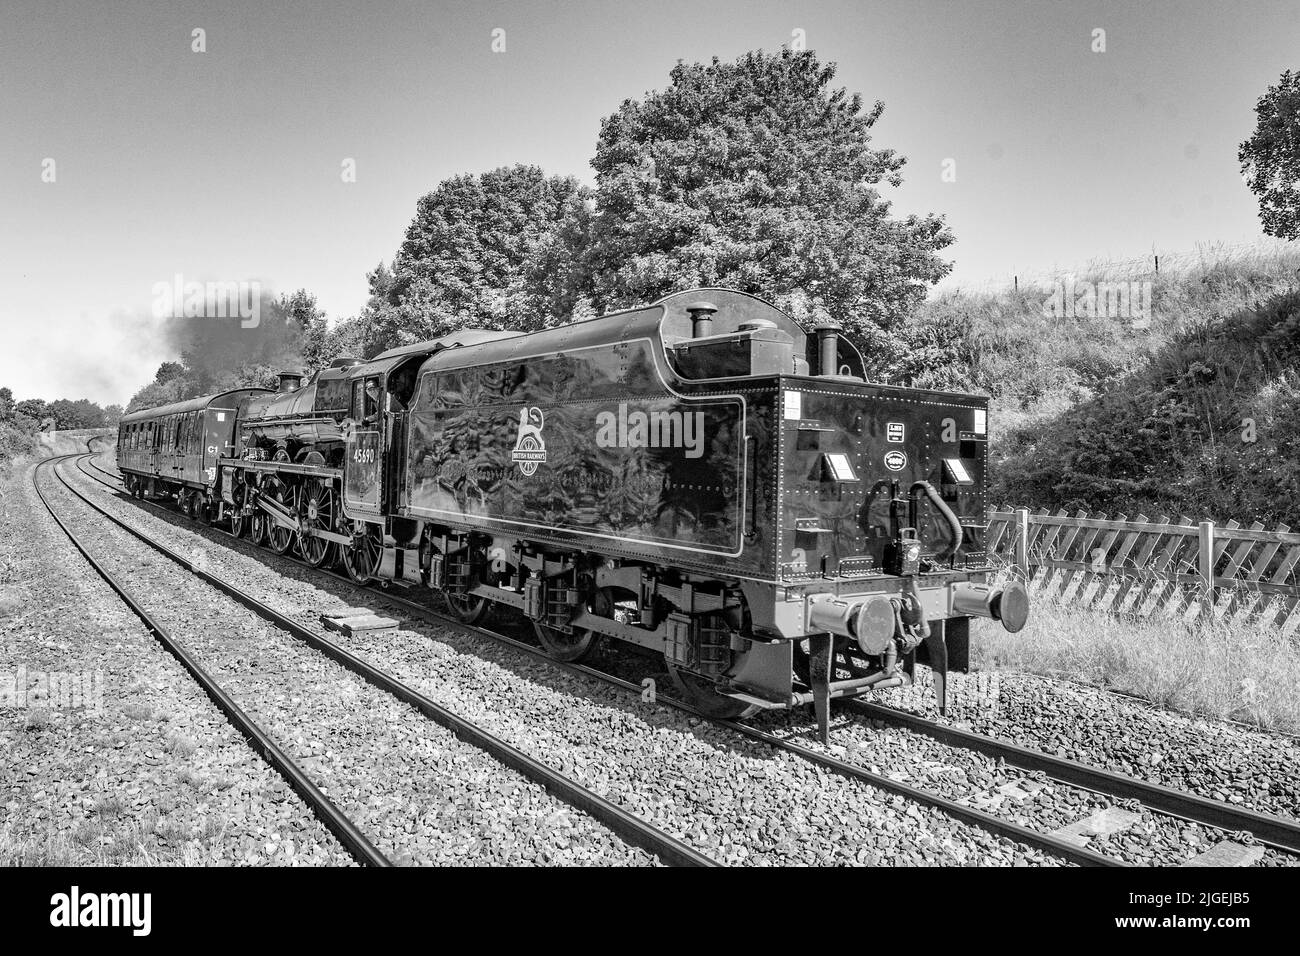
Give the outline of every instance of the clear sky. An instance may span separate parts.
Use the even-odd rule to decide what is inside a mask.
[[[892,2],[445,2],[152,2],[0,0],[0,381],[19,396],[125,402],[167,355],[150,317],[154,285],[181,273],[186,280],[259,281],[276,292],[307,287],[334,319],[355,313],[366,299],[365,273],[394,254],[418,197],[449,175],[523,161],[588,180],[599,122],[624,100],[664,86],[672,63],[781,47],[799,28],[822,59],[839,63],[837,82],[887,106],[875,140],[909,158],[894,209],[945,214],[955,234],[953,283],[971,284],[1104,258],[1189,250],[1200,241],[1245,242],[1261,236],[1253,202],[1240,179],[1235,150],[1253,127],[1253,103],[1285,68],[1300,68],[1300,2],[896,0]],[[206,53],[191,52],[195,28],[206,31]],[[505,52],[492,52],[492,30],[505,30]],[[1094,29],[1105,29],[1105,53],[1092,52]],[[355,160],[356,182],[341,181],[344,160]],[[956,182],[940,177],[946,159],[955,159]],[[53,158],[55,181],[41,181]]]

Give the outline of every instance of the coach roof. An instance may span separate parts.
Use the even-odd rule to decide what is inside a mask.
[[[130,424],[206,409],[214,403],[231,395],[239,395],[252,392],[273,392],[268,389],[244,387],[246,388],[234,389],[211,395],[142,410],[125,415],[120,420],[120,424]]]

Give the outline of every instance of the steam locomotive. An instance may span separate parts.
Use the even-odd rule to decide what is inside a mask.
[[[670,295],[651,305],[533,333],[469,330],[383,353],[371,360],[341,359],[308,380],[285,373],[278,392],[246,388],[125,416],[118,437],[118,462],[130,492],[140,497],[174,496],[186,513],[318,567],[338,563],[358,582],[440,592],[459,619],[476,623],[494,604],[514,608],[530,620],[545,651],[561,661],[581,661],[604,637],[660,653],[680,694],[713,716],[738,717],[763,709],[813,705],[824,738],[831,700],[908,683],[918,660],[931,666],[941,709],[949,671],[968,668],[970,618],[997,618],[1012,633],[1026,624],[1029,602],[1023,586],[993,587],[984,545],[987,400],[979,396],[869,384],[861,356],[833,322],[808,332],[768,302],[737,291],[709,288]]]

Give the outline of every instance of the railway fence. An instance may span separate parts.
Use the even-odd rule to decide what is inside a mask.
[[[1260,521],[1243,528],[1234,520],[1222,525],[1181,516],[1116,515],[1019,510],[1006,505],[989,513],[987,553],[1034,588],[1067,604],[1116,613],[1246,622],[1277,627],[1288,635],[1300,627],[1300,535],[1284,524],[1267,531]]]

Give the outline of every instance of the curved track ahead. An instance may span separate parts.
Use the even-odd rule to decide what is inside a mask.
[[[445,708],[385,672],[352,655],[338,645],[200,567],[105,510],[77,489],[58,470],[58,462],[74,457],[83,462],[90,455],[70,455],[48,460],[54,475],[68,491],[106,519],[278,627],[374,685],[410,705],[426,716],[580,811],[593,817],[629,843],[656,855],[665,863],[678,866],[716,866],[720,864],[673,837]],[[169,634],[165,633],[121,587],[109,572],[91,558],[36,486],[37,491],[51,514],[91,563],[183,664],[261,753],[265,747],[268,757],[315,811],[348,848],[370,865],[391,865],[356,828],[253,723]]]
[[[156,621],[133,594],[102,564],[92,555],[84,543],[57,512],[40,487],[39,477],[42,469],[47,467],[66,487],[70,487],[56,469],[60,462],[75,455],[65,455],[43,461],[33,470],[33,482],[36,493],[52,518],[96,572],[136,615],[169,653],[179,661],[259,755],[266,759],[303,800],[322,823],[348,850],[359,864],[374,866],[390,866],[390,862],[328,797],[317,788],[298,765],[250,718],[189,653],[173,634]]]

